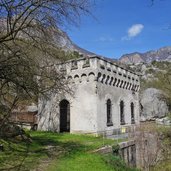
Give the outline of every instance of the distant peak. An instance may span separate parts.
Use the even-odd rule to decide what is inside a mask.
[[[138,52],[134,52],[129,54],[126,54],[122,55],[120,59],[118,60],[121,62],[127,64],[140,63],[144,62],[145,63],[151,63],[151,62],[156,60],[159,61],[171,61],[171,46],[164,46],[166,47],[162,47],[156,50],[152,50],[142,53]]]

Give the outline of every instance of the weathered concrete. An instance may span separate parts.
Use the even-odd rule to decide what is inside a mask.
[[[61,95],[54,94],[47,100],[40,100],[39,107],[39,120],[38,129],[43,130],[51,130],[59,132],[60,130],[60,111],[59,104],[61,100],[66,99],[70,104],[70,132],[79,133],[98,133],[115,129],[121,127],[120,108],[120,102],[123,101],[124,103],[124,113],[125,121],[124,125],[126,126],[139,123],[139,97],[140,81],[138,75],[123,68],[100,57],[94,56],[94,57],[78,59],[79,60],[72,60],[62,64],[56,66],[58,70],[66,73],[66,79],[70,82],[70,87],[74,93],[72,95],[68,93],[59,94]],[[111,102],[110,114],[111,112],[111,122],[107,124],[107,103],[108,98]],[[131,117],[131,103],[135,104],[134,105],[134,122],[132,122]]]
[[[121,157],[128,165],[132,167],[136,167],[137,166],[136,161],[137,163],[137,155],[136,148],[136,144],[134,140],[130,141],[128,141],[120,143],[119,144],[120,148],[119,152]]]
[[[106,154],[112,154],[113,153],[112,146],[106,146],[102,147],[93,151],[93,153]]]

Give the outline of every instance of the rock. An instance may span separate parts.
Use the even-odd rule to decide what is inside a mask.
[[[113,149],[112,150],[112,146],[106,146],[102,147],[91,152],[94,153],[105,154],[112,153]]]
[[[15,140],[20,141],[22,141],[23,140],[21,135],[17,135],[16,137],[15,135]]]
[[[144,63],[141,67],[141,70],[144,75],[147,69],[147,67]]]
[[[33,104],[29,106],[27,106],[27,110],[25,111],[30,112],[37,112],[38,110],[38,109],[37,105]]]
[[[122,55],[120,59],[118,60],[121,61],[123,63],[130,64],[141,63],[145,62],[146,63],[151,63],[153,61],[171,61],[171,46],[167,46],[169,47],[163,47],[157,50],[153,50],[143,53],[136,52],[128,54]]]
[[[163,124],[161,125],[171,126],[171,120],[167,117],[163,117],[165,118],[157,118],[156,121],[157,124]]]
[[[157,124],[163,124],[163,118],[157,118],[156,121]]]
[[[21,141],[25,141],[31,143],[32,141],[32,140],[28,135],[24,134],[20,135],[18,135],[14,137],[16,139],[14,140]]]
[[[19,140],[19,136],[24,136],[25,135],[25,131],[19,126],[15,125],[11,123],[6,123],[4,124],[3,125],[1,129],[0,136],[1,137],[12,138],[17,137]]]
[[[166,116],[163,120],[164,125],[170,126],[171,124],[171,120],[167,117]]]
[[[154,88],[149,88],[142,92],[140,99],[140,102],[142,106],[142,110],[141,113],[142,119],[146,118],[146,120],[151,120],[153,118],[160,118],[166,116],[166,115],[168,112],[168,107],[165,101],[161,98],[162,96],[162,91],[159,90]]]

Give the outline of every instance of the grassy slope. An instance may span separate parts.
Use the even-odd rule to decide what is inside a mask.
[[[31,132],[32,142],[30,143],[22,142],[19,140],[9,140],[7,141],[1,140],[0,144],[4,144],[5,150],[4,152],[0,152],[0,170],[7,170],[10,168],[13,170],[19,170],[24,171],[33,169],[38,167],[42,170],[53,171],[97,171],[120,171],[124,170],[129,171],[133,170],[126,167],[122,161],[118,158],[110,155],[102,155],[92,152],[96,149],[105,145],[112,145],[117,143],[112,140],[104,139],[100,137],[96,137],[85,135],[60,134],[46,132]]]

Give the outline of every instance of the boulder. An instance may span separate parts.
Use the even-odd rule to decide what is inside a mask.
[[[29,106],[27,106],[27,110],[25,111],[30,112],[37,112],[38,110],[38,109],[37,105],[33,104]]]
[[[161,118],[165,116],[168,112],[168,107],[165,101],[162,97],[163,95],[162,91],[154,88],[148,88],[141,93],[140,98],[140,102],[142,107],[141,114],[142,119],[144,120],[144,117],[147,120],[154,118]]]
[[[171,122],[170,118],[166,117],[162,118],[157,118],[156,121],[157,124],[163,124],[161,125],[171,126]]]
[[[0,138],[6,138],[4,137],[9,138],[10,138],[20,135],[24,134],[24,130],[19,127],[19,126],[11,124],[12,123],[4,123],[2,126],[0,133]]]

